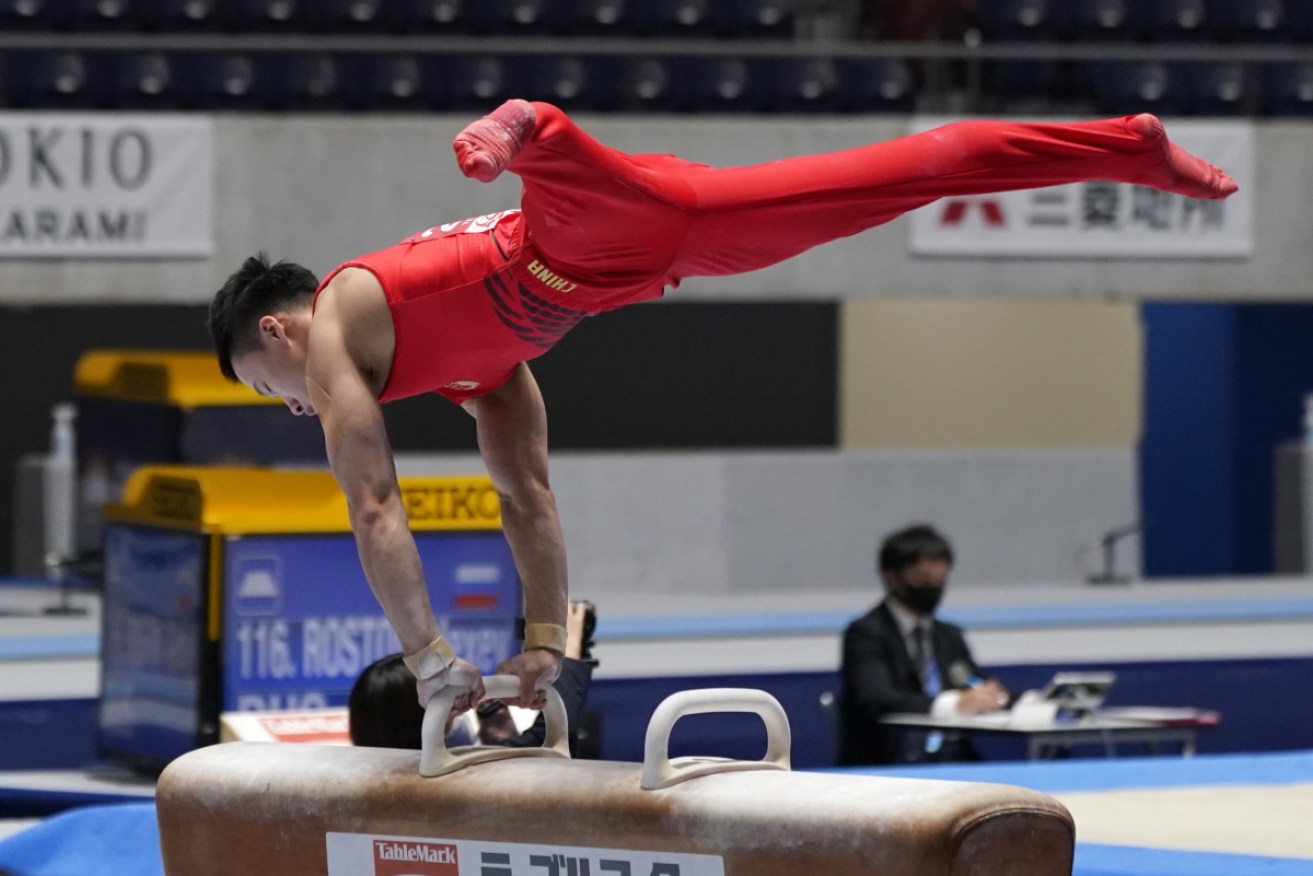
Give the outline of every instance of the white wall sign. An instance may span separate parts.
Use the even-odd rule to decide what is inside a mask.
[[[175,257],[206,256],[212,253],[212,127],[209,119],[192,116],[139,115],[116,113],[0,113],[0,257]]]
[[[707,855],[458,840],[383,836],[348,833],[326,833],[328,876],[724,876],[723,858]]]
[[[944,198],[910,214],[910,252],[919,255],[1056,257],[1061,256],[1090,256],[1166,258],[1243,258],[1252,254],[1254,129],[1246,122],[1169,120],[1165,125],[1172,141],[1226,170],[1240,184],[1240,191],[1223,201],[1198,200],[1135,185],[1099,181],[988,195]],[[912,130],[923,131],[948,123],[949,119],[916,119]]]

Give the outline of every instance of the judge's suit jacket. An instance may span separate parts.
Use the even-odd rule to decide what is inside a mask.
[[[979,756],[966,739],[957,734],[946,734],[942,747],[935,754],[923,751],[925,734],[878,724],[881,715],[897,712],[929,714],[933,699],[925,693],[897,621],[884,601],[864,616],[848,625],[844,635],[842,661],[843,690],[840,702],[837,762],[841,765],[879,764],[924,761],[976,760]],[[931,636],[943,691],[954,688],[953,680],[980,673],[959,627],[934,619]]]

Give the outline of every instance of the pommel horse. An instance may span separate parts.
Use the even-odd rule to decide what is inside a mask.
[[[222,743],[185,754],[167,767],[156,786],[165,876],[607,876],[1071,876],[1075,828],[1067,809],[1048,795],[1012,786],[789,771],[789,723],[779,702],[760,690],[708,689],[676,693],[659,705],[648,726],[644,764],[569,760],[563,707],[549,690],[546,739],[541,750],[471,746],[446,750],[442,731],[455,693],[434,698],[426,713],[423,751],[255,742]],[[767,726],[767,751],[762,761],[667,756],[670,732],[679,717],[706,712],[756,712]],[[489,696],[513,696],[515,678],[487,678]]]

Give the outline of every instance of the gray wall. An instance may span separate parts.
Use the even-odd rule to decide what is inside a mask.
[[[627,453],[553,454],[550,473],[567,536],[572,594],[612,597],[657,593],[698,594],[854,589],[871,593],[874,549],[882,535],[911,522],[931,521],[952,538],[958,555],[956,579],[965,582],[1078,582],[1102,563],[1094,547],[1103,531],[1132,522],[1137,514],[1135,453],[1131,449],[952,452]],[[408,475],[483,472],[477,455],[415,455],[399,457],[398,472]],[[1119,547],[1118,566],[1123,573],[1139,570],[1138,544],[1132,539]]]
[[[304,262],[319,273],[358,253],[389,244],[435,222],[466,217],[514,205],[518,188],[512,178],[485,187],[458,176],[448,145],[466,117],[312,116],[224,116],[216,118],[216,251],[213,259],[166,261],[0,261],[0,303],[92,301],[202,302],[242,257],[257,249]],[[826,298],[890,294],[1051,297],[1130,296],[1293,297],[1306,295],[1313,264],[1307,229],[1313,186],[1307,159],[1313,152],[1313,127],[1293,122],[1260,122],[1255,160],[1256,250],[1253,259],[1234,261],[943,259],[913,258],[906,253],[906,231],[897,225],[834,244],[781,266],[749,276],[689,282],[683,292],[732,297],[800,296]],[[846,148],[905,132],[907,120],[892,117],[788,120],[777,118],[584,118],[580,120],[602,141],[629,151],[670,151],[713,164],[743,164],[790,155]]]

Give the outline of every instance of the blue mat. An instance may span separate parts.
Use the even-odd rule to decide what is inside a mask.
[[[1155,850],[1143,848],[1077,843],[1073,876],[1310,876],[1313,872],[1313,860],[1229,854]]]
[[[94,806],[67,811],[0,841],[0,872],[12,876],[163,876],[155,804],[151,802]]]

